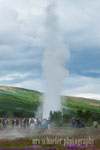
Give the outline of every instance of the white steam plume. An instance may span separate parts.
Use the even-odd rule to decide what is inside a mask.
[[[57,111],[61,109],[60,98],[61,84],[64,77],[67,72],[64,68],[63,65],[67,60],[69,57],[69,51],[67,46],[63,43],[62,38],[60,34],[59,29],[58,17],[56,13],[56,5],[55,1],[52,1],[51,4],[49,4],[46,10],[46,15],[45,30],[46,28],[45,41],[46,45],[45,46],[45,50],[43,59],[43,63],[42,65],[44,73],[46,80],[46,91],[44,99],[43,110],[43,117],[48,119],[50,111]]]

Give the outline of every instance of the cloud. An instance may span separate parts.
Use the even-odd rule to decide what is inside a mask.
[[[90,47],[92,48],[93,46],[97,47],[99,46],[100,48],[100,19],[99,21],[100,15],[100,8],[99,10],[100,1],[98,0],[88,0],[82,1],[84,2],[77,0],[78,1],[71,0],[67,0],[69,1],[61,0],[63,1],[58,1],[59,5],[59,12],[61,27],[62,31],[65,36],[66,40],[66,42],[70,43],[71,46],[73,46],[74,50],[88,50],[85,48]],[[84,47],[84,49],[81,49],[81,47]]]
[[[89,73],[93,73],[100,74],[100,70],[88,70]]]
[[[2,72],[4,70],[8,68],[9,71],[11,71],[15,66],[15,70],[17,66],[20,68],[20,66],[24,68],[32,64],[36,66],[40,65],[40,57],[41,53],[43,50],[42,46],[43,44],[41,36],[42,28],[40,20],[39,22],[40,16],[34,15],[33,16],[32,12],[28,14],[27,13],[23,16],[21,18],[22,13],[18,9],[20,5],[19,5],[20,3],[23,8],[25,7],[25,5],[24,1],[15,1],[13,4],[13,1],[7,0],[9,1],[3,0],[0,6],[0,23],[1,21],[0,28],[0,68]],[[9,65],[12,69],[9,70]],[[29,2],[27,1],[26,1],[27,3]],[[24,10],[23,10],[24,12],[26,11]]]
[[[100,78],[96,78],[88,77],[77,75],[73,74],[75,75],[72,75],[65,79],[62,88],[63,86],[62,90],[62,94],[65,95],[75,96],[82,97],[93,98],[97,99],[96,98],[100,100],[100,93],[99,95],[100,83],[99,85],[100,81]]]
[[[12,0],[0,0],[0,75],[1,79],[0,80],[0,84],[5,85],[10,85],[17,86],[39,90],[44,91],[42,78],[43,73],[41,68],[41,64],[45,47],[44,38],[45,29],[44,25],[45,15],[45,9],[47,5],[48,1],[46,0]],[[65,95],[85,95],[93,97],[99,94],[100,85],[99,87],[100,79],[99,67],[100,61],[100,19],[99,21],[100,15],[100,0],[86,0],[82,1],[78,0],[57,0],[58,6],[57,10],[60,26],[60,32],[67,46],[68,43],[71,54],[70,61],[65,64],[65,68],[70,70],[70,76],[64,80],[64,82],[62,90]],[[26,74],[28,76],[22,76]]]
[[[31,89],[42,92],[45,92],[44,83],[45,82],[41,79],[34,79],[36,80],[32,79],[34,80],[28,80],[14,84],[12,84],[12,86],[17,87],[25,88],[26,87],[29,89]]]
[[[11,74],[9,74],[4,76],[0,76],[0,82],[6,81],[10,81],[16,79],[16,78],[21,79],[23,79],[29,75],[29,73],[25,74],[15,73]]]
[[[80,97],[82,97],[92,99],[100,100],[100,94],[96,94],[88,93],[80,93],[82,94],[77,94],[73,96]]]

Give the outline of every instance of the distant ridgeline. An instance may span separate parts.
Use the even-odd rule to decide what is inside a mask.
[[[21,118],[28,117],[34,117],[39,105],[43,104],[42,103],[42,98],[41,98],[43,94],[39,92],[33,90],[29,90],[21,88],[9,87],[4,86],[0,86],[0,117],[9,117],[7,118],[17,117]],[[84,110],[82,111],[90,110],[91,112],[95,112],[99,113],[100,111],[100,101],[96,100],[92,100],[83,98],[72,97],[62,96],[61,99],[62,99],[61,101],[62,105],[62,109],[64,113],[69,113],[73,115],[79,110]]]

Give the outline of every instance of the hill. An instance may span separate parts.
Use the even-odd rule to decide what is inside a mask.
[[[30,90],[22,88],[8,87],[4,86],[0,86],[0,117],[28,117],[28,116],[32,117],[34,116],[36,111],[41,103],[41,101],[42,93],[38,92],[39,91]],[[99,113],[100,111],[100,101],[98,100],[89,99],[83,98],[74,97],[62,96],[62,108],[64,112],[70,112],[74,113],[78,110],[92,110],[90,111],[95,112]]]
[[[69,111],[73,113],[74,113],[78,110],[82,110],[85,111],[86,110],[90,110],[91,112],[95,112],[100,113],[100,101],[99,100],[91,99],[84,98],[80,97],[69,97],[63,96],[62,99],[62,109],[65,111]]]
[[[0,117],[4,116],[7,117],[11,117],[16,116],[21,117],[34,116],[35,113],[39,105],[40,101],[41,93],[37,92],[38,91],[29,90],[21,88],[10,87],[0,86]]]

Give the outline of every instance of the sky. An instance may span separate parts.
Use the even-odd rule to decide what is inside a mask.
[[[48,4],[48,0],[0,0],[0,85],[19,87],[36,90],[43,92],[45,91],[45,87],[44,83],[45,79],[43,75],[42,64],[45,47],[45,24],[46,8]],[[91,98],[100,99],[100,0],[86,0],[82,1],[78,0],[57,0],[57,11],[59,22],[59,32],[63,38],[65,45],[69,47],[70,53],[70,60],[66,61],[64,65],[65,69],[69,71],[69,72],[62,81],[61,94],[65,95]]]

